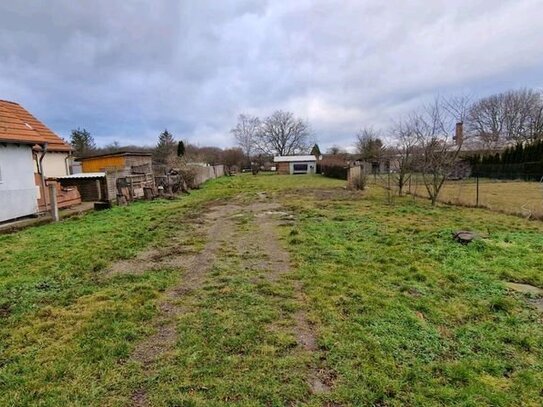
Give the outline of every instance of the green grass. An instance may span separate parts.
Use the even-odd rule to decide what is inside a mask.
[[[321,405],[330,401],[345,405],[481,405],[496,406],[541,405],[543,396],[543,329],[540,316],[529,304],[526,297],[506,291],[505,281],[526,282],[543,288],[543,224],[484,210],[442,206],[435,208],[408,198],[396,199],[394,205],[388,205],[379,187],[362,194],[345,193],[342,182],[319,177],[251,175],[218,179],[189,195],[173,201],[143,202],[0,237],[0,405],[84,406],[127,405],[135,388],[145,386],[151,405]],[[197,217],[210,204],[234,199],[243,204],[259,198],[258,192],[265,192],[296,215],[296,224],[279,229],[294,266],[291,273],[275,281],[266,281],[266,270],[248,270],[229,242],[222,245],[218,259],[202,287],[179,301],[188,311],[177,320],[178,339],[175,348],[161,358],[159,367],[149,376],[129,358],[137,342],[153,332],[152,324],[162,292],[176,283],[183,271],[168,268],[136,275],[107,276],[101,271],[116,260],[130,258],[146,247],[161,247],[174,233],[190,235],[196,232],[186,224],[186,219]],[[320,346],[314,355],[298,348],[293,330],[293,315],[300,307],[307,310]],[[331,392],[311,395],[306,380],[316,362],[334,375]],[[452,230],[473,228],[487,237],[466,247],[451,241]],[[241,218],[235,229],[241,235],[254,232],[251,219]],[[293,289],[296,280],[302,284],[306,302],[300,304]],[[258,257],[266,254],[256,252],[246,255]]]
[[[517,215],[527,218],[543,220],[543,184],[539,182],[515,180],[497,180],[481,178],[479,182],[479,206],[499,212]],[[473,207],[477,205],[477,190],[475,178],[460,180],[446,180],[437,199],[441,202],[456,205]],[[421,176],[413,176],[410,183],[406,186],[405,191],[421,197],[429,198]],[[385,176],[376,181],[382,185],[386,185],[387,181]],[[370,176],[370,182],[375,182],[375,178]]]
[[[366,199],[305,203],[293,250],[299,265],[299,277],[305,284],[321,329],[321,344],[327,351],[327,359],[339,377],[332,399],[346,404],[359,405],[538,405],[542,402],[543,364],[543,331],[537,312],[527,307],[524,300],[507,292],[502,281],[520,281],[543,286],[541,267],[543,260],[541,225],[481,210],[446,207],[432,208],[422,204],[414,204],[409,198],[397,200],[395,206],[386,206],[380,190],[375,190]],[[489,238],[463,247],[451,240],[452,230],[466,228],[488,233]]]

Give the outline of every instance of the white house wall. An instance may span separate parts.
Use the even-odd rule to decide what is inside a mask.
[[[31,147],[27,145],[22,145],[8,144],[6,145],[0,145],[0,221],[4,221],[15,218],[30,215],[37,212],[37,196],[34,175],[34,167]]]
[[[52,177],[52,178],[70,175],[67,170],[66,165],[71,163],[65,163],[69,153],[55,152],[47,152],[42,162],[45,177]],[[38,172],[37,167],[37,163],[35,163],[35,171]],[[37,156],[39,160],[39,152]]]

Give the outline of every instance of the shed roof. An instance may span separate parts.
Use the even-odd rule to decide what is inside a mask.
[[[89,156],[77,158],[76,162],[77,161],[82,161],[90,159],[109,157],[131,156],[148,156],[148,157],[152,156],[152,154],[147,152],[135,151],[118,151],[120,152],[111,153],[107,153]]]
[[[299,162],[316,161],[316,157],[313,155],[294,155],[290,156],[278,156],[274,157],[274,162]]]
[[[71,146],[63,140],[19,104],[14,102],[4,100],[0,100],[0,141],[16,143],[33,144],[31,145],[48,143],[48,151],[71,151]]]

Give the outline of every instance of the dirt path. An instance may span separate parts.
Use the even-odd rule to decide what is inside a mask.
[[[134,259],[116,263],[106,272],[110,274],[123,273],[139,273],[169,267],[180,271],[180,281],[165,292],[159,306],[159,315],[153,322],[155,333],[145,339],[136,346],[131,359],[141,365],[146,376],[150,377],[156,370],[158,361],[174,349],[177,338],[176,325],[179,317],[192,310],[183,300],[201,288],[214,264],[224,253],[220,247],[231,246],[236,248],[235,252],[246,269],[259,270],[255,275],[261,275],[273,284],[289,284],[293,289],[293,297],[299,305],[299,309],[291,316],[293,332],[301,352],[307,353],[312,361],[307,381],[308,386],[313,394],[330,392],[331,383],[330,376],[322,366],[324,357],[318,348],[315,330],[308,318],[302,284],[298,281],[290,279],[282,280],[290,271],[290,257],[279,239],[278,226],[293,223],[293,216],[289,214],[278,204],[261,197],[260,201],[245,205],[230,204],[212,207],[198,220],[192,233],[202,233],[206,240],[203,250],[197,252],[192,248],[182,244],[158,249],[152,249],[141,253]],[[130,406],[145,406],[149,405],[146,387],[143,385],[132,394]],[[247,224],[246,229],[239,226]]]
[[[173,250],[174,255],[155,261],[147,262],[141,260],[151,258],[156,254],[156,250],[151,250],[140,255],[135,260],[122,262],[113,266],[110,272],[118,272],[129,269],[133,272],[140,272],[165,266],[182,268],[186,270],[183,274],[179,283],[165,292],[163,301],[159,305],[160,315],[155,322],[156,333],[139,343],[132,355],[132,360],[140,363],[148,376],[153,372],[155,363],[160,357],[173,348],[176,340],[176,319],[187,310],[183,306],[177,304],[181,298],[200,288],[208,272],[211,268],[221,244],[230,238],[233,230],[230,215],[240,208],[234,205],[222,205],[214,208],[204,216],[202,227],[206,230],[207,242],[203,250],[195,255],[187,254],[182,250]],[[133,406],[148,406],[146,390],[142,387],[135,391],[131,398]]]
[[[260,203],[251,205],[248,209],[254,213],[259,232],[258,234],[257,247],[268,256],[267,268],[268,272],[267,277],[270,281],[276,281],[290,271],[290,261],[289,254],[281,243],[277,231],[280,224],[293,222],[293,216],[284,211],[281,205]],[[317,339],[315,331],[307,316],[306,306],[307,302],[303,292],[302,284],[294,279],[294,295],[301,308],[294,314],[294,331],[298,345],[303,351],[311,353],[318,352]],[[308,378],[308,384],[313,394],[325,393],[329,392],[332,384],[332,375],[324,367],[315,365],[311,367],[311,372]]]

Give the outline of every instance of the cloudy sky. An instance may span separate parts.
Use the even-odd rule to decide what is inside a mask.
[[[323,147],[352,144],[357,129],[370,125],[381,127],[436,94],[472,94],[478,96],[513,88],[543,86],[543,6],[541,0],[425,0],[294,1],[112,0],[75,1],[71,0],[15,1],[1,0],[0,5],[0,98],[19,102],[66,139],[72,128],[86,127],[101,146],[114,141],[152,145],[161,129],[168,128],[177,137],[201,145],[229,146],[235,144],[228,132],[241,112],[264,116],[278,109],[289,110],[310,122],[315,137]]]

